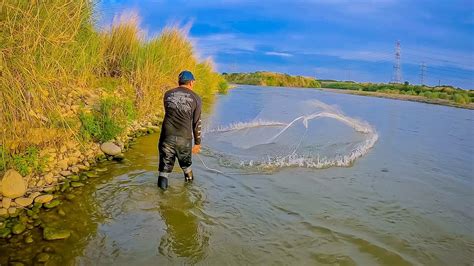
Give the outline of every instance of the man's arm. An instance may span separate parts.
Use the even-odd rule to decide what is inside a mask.
[[[193,114],[193,127],[194,143],[196,146],[201,144],[201,101],[198,97],[198,99],[196,99],[196,107]]]

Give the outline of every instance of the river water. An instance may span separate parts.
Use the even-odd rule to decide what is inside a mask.
[[[237,264],[326,265],[471,265],[474,260],[474,189],[473,173],[474,152],[474,111],[419,103],[341,94],[308,89],[265,88],[253,86],[239,86],[225,95],[220,95],[204,119],[205,128],[202,155],[193,157],[196,180],[192,185],[185,185],[178,168],[171,178],[169,191],[163,192],[156,188],[157,148],[158,134],[153,134],[140,138],[121,163],[106,162],[98,167],[108,169],[86,186],[75,191],[78,197],[71,202],[65,201],[62,207],[68,216],[60,218],[52,211],[41,215],[43,220],[74,231],[70,239],[49,243],[40,240],[39,232],[34,232],[35,242],[29,245],[9,244],[0,248],[2,256],[16,259],[32,257],[47,246],[55,250],[49,263],[64,265],[131,265],[190,264],[232,265]]]

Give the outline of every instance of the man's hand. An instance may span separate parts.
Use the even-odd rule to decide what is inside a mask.
[[[201,150],[201,145],[194,145],[192,149],[192,153],[195,154],[199,153]]]

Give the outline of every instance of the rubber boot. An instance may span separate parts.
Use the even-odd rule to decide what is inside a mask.
[[[194,178],[193,179],[193,174],[192,170],[187,173],[184,173],[186,183],[187,182],[192,182]]]
[[[166,190],[168,187],[168,178],[160,176],[159,175],[158,181],[158,185],[161,189]]]

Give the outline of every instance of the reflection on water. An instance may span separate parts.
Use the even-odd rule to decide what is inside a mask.
[[[192,201],[190,197],[190,190],[185,186],[171,187],[159,201],[159,212],[166,225],[166,234],[161,237],[159,248],[160,254],[171,257],[185,257],[190,259],[194,264],[204,258],[205,250],[208,246],[209,238],[200,226],[200,220],[193,212],[197,203]]]

